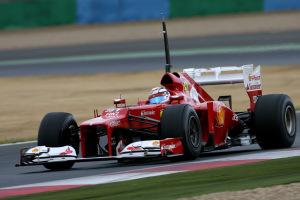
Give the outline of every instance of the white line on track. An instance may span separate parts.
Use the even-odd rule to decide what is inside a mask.
[[[69,179],[52,181],[40,183],[31,184],[25,185],[8,187],[4,188],[0,188],[1,190],[10,189],[26,188],[31,187],[45,187],[54,186],[75,185],[88,185],[103,184],[117,182],[121,182],[130,180],[134,180],[138,179],[151,177],[165,175],[174,173],[178,173],[180,171],[166,171],[164,172],[148,172],[132,173],[128,173],[104,175],[96,175],[84,177],[75,178]]]
[[[35,140],[30,141],[18,142],[14,143],[0,144],[0,147],[8,146],[19,145],[33,143],[38,142]]]

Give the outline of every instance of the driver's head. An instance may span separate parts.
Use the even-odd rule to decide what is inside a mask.
[[[148,99],[149,99],[149,103],[152,104],[156,104],[163,103],[169,101],[170,95],[170,93],[163,87],[156,87],[152,89]]]

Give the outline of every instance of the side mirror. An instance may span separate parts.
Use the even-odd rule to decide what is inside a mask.
[[[123,104],[125,108],[126,106],[126,100],[122,98],[118,98],[120,99],[114,99],[114,103],[116,106],[117,108],[119,104],[120,105],[121,104],[122,106]]]

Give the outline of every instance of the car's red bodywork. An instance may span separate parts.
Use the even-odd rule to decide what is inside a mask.
[[[216,149],[227,145],[226,141],[230,130],[239,125],[239,119],[235,113],[221,101],[216,101],[198,84],[186,73],[171,73],[167,72],[161,79],[161,85],[165,87],[171,94],[170,101],[162,104],[149,104],[147,100],[138,102],[137,105],[131,106],[126,106],[124,98],[115,101],[116,107],[104,110],[99,116],[95,111],[95,118],[84,122],[80,124],[81,146],[82,157],[99,156],[87,151],[87,146],[91,144],[86,140],[100,140],[100,135],[95,135],[92,127],[100,127],[104,128],[107,135],[107,146],[108,154],[105,156],[115,156],[116,152],[115,147],[118,142],[115,137],[116,130],[140,130],[149,128],[149,124],[144,122],[150,119],[159,122],[165,108],[168,106],[175,104],[188,104],[192,106],[198,115],[201,124],[202,132],[202,137],[201,139],[203,146],[207,145],[211,137],[213,139],[212,143]],[[162,144],[170,145],[176,143],[174,153],[179,154],[183,154],[183,149],[181,145],[180,138],[170,140],[161,140],[161,149],[163,149]],[[261,95],[262,93],[261,89],[255,90],[247,91],[250,99],[250,103],[249,110],[253,110],[255,104],[253,100],[255,96]],[[154,126],[149,129],[152,133],[157,133],[157,137],[153,139],[159,139],[159,126]],[[143,120],[128,120],[132,117],[140,117],[145,119]],[[88,134],[94,134],[91,138]],[[117,140],[120,140],[119,135]]]
[[[257,143],[263,149],[287,148],[292,146],[295,140],[296,132],[296,115],[292,101],[287,95],[281,94],[262,95],[261,83],[260,66],[246,65],[239,67],[232,66],[228,67],[201,68],[197,69],[193,68],[184,69],[182,73],[171,72],[170,56],[165,22],[162,21],[166,60],[166,72],[163,76],[160,83],[164,88],[165,93],[170,93],[169,100],[163,103],[151,104],[149,100],[139,101],[134,106],[127,106],[125,99],[114,99],[115,108],[106,109],[99,115],[98,110],[94,110],[94,118],[81,123],[79,127],[72,114],[63,112],[54,112],[46,114],[41,122],[38,135],[38,147],[22,148],[20,162],[17,166],[44,165],[47,169],[56,170],[69,169],[76,162],[111,160],[120,160],[159,157],[195,159],[204,151],[209,151],[238,146],[250,145]],[[232,109],[231,95],[221,96],[216,101],[203,89],[202,85],[221,84],[232,84],[235,83],[243,83],[249,98],[249,108],[245,111],[235,113]],[[81,159],[79,155],[81,147]]]

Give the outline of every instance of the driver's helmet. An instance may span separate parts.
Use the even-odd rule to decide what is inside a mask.
[[[163,87],[156,87],[152,89],[150,94],[149,97],[149,103],[152,104],[156,104],[163,103],[169,101],[170,95],[170,93]]]

